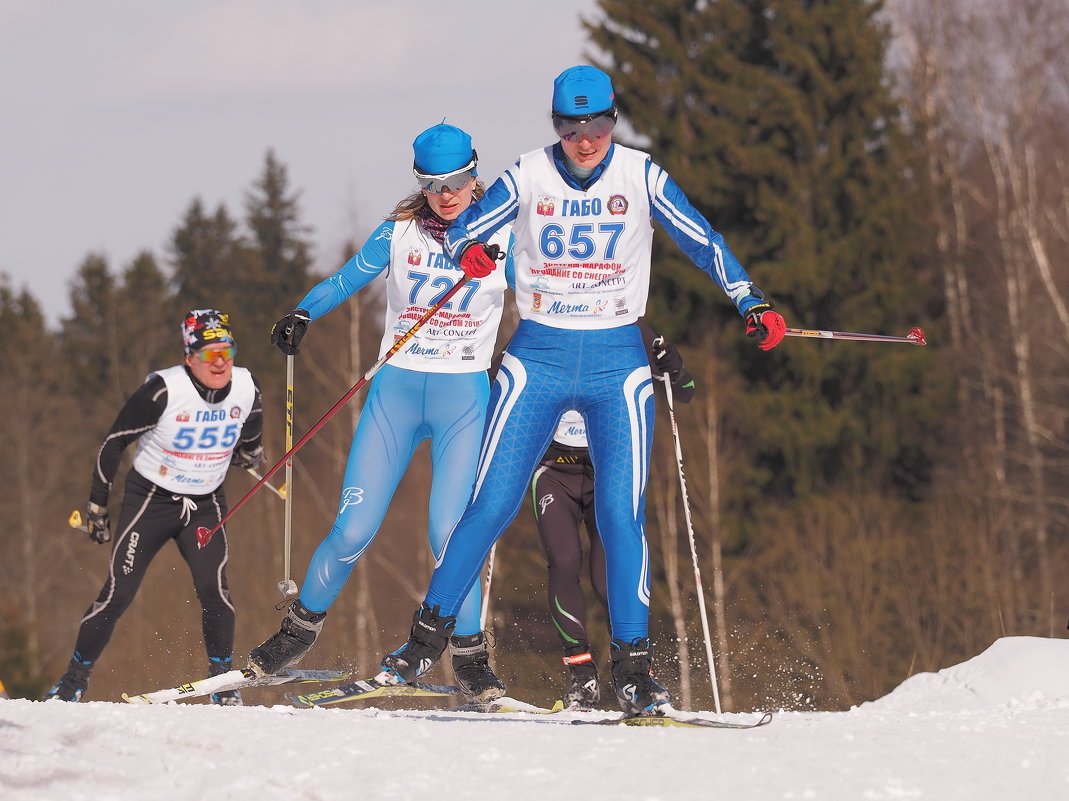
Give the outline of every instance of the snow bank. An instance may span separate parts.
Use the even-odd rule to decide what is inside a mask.
[[[907,798],[946,801],[1006,801],[1069,798],[1069,641],[1018,637],[1001,640],[971,661],[935,673],[914,676],[885,698],[847,712],[778,712],[771,725],[750,731],[659,729],[570,725],[583,714],[481,716],[476,713],[365,708],[297,709],[291,706],[216,707],[206,704],[139,706],[100,701],[78,704],[0,700],[0,800],[5,801],[230,801],[405,801],[431,794],[455,801],[541,801],[563,797],[594,801],[802,801],[902,801]],[[263,689],[248,694],[262,703],[285,688]],[[754,718],[746,714],[724,716],[738,721]]]
[[[859,708],[915,712],[964,711],[1004,707],[1019,708],[1069,707],[1069,641],[1031,637],[1006,637],[995,641],[988,649],[970,660],[933,673],[922,673],[910,677],[891,693],[875,701],[862,704]]]

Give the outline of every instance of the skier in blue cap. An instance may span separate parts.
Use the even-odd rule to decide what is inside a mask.
[[[785,334],[785,322],[755,286],[727,245],[671,178],[648,154],[611,142],[618,115],[611,79],[602,71],[586,65],[566,69],[553,83],[552,124],[560,141],[521,156],[446,232],[446,251],[457,258],[466,274],[483,277],[495,274],[496,254],[489,239],[504,225],[513,224],[516,300],[521,321],[503,356],[491,396],[488,422],[473,499],[450,537],[406,643],[383,659],[383,668],[400,681],[410,682],[429,668],[444,650],[462,600],[471,588],[490,549],[517,513],[529,478],[549,444],[562,412],[577,409],[586,419],[590,458],[599,477],[595,490],[596,515],[605,550],[610,619],[613,686],[625,714],[660,715],[671,696],[653,676],[648,624],[650,593],[649,556],[645,533],[645,494],[654,421],[651,372],[636,320],[644,314],[650,278],[653,220],[657,220],[677,244],[727,295],[764,351],[777,345]]]
[[[488,371],[501,318],[506,277],[512,275],[512,258],[505,258],[504,270],[469,281],[447,308],[449,313],[432,316],[417,336],[374,375],[351,446],[336,521],[313,555],[298,599],[290,606],[279,631],[250,653],[250,665],[261,673],[274,673],[297,663],[313,645],[327,612],[358,561],[374,539],[399,482],[420,442],[431,439],[432,481],[429,510],[429,541],[435,560],[441,556],[447,536],[463,512],[472,490],[489,394]],[[336,273],[311,289],[298,306],[275,324],[270,339],[285,353],[295,355],[310,323],[320,318],[380,276],[386,283],[386,314],[380,356],[462,276],[457,260],[444,252],[443,237],[448,225],[485,191],[477,176],[477,156],[468,133],[444,122],[424,131],[413,141],[414,171],[420,189],[402,200],[353,257]],[[480,591],[471,586],[458,604],[449,644],[456,681],[473,701],[488,701],[503,695],[506,689],[489,664],[487,643],[480,626]],[[507,225],[495,233],[489,244],[509,253],[512,236]]]

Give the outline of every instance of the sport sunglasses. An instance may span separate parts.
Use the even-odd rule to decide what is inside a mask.
[[[477,163],[477,156],[473,150],[472,160],[466,165],[449,173],[441,174],[432,174],[421,172],[418,166],[414,165],[413,170],[421,188],[432,194],[439,194],[444,191],[456,192],[467,186],[471,181],[475,174]]]
[[[212,349],[202,348],[194,353],[195,358],[202,362],[210,364],[221,358],[225,361],[230,361],[234,359],[236,354],[236,346],[229,346],[224,348]]]
[[[553,126],[556,133],[561,140],[575,143],[585,137],[591,141],[595,141],[611,133],[617,123],[618,113],[615,106],[607,110],[594,114],[579,116],[552,115]]]

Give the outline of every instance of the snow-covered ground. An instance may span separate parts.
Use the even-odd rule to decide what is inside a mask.
[[[479,716],[471,713],[403,712],[369,708],[300,710],[289,706],[226,708],[200,704],[141,706],[104,702],[72,704],[0,700],[0,797],[3,801],[229,799],[268,801],[446,798],[521,801],[552,799],[670,800],[825,799],[866,801],[880,799],[1069,800],[1069,639],[1003,638],[975,658],[937,673],[913,676],[888,696],[846,712],[778,713],[770,726],[748,731],[572,726],[567,715]],[[751,720],[754,715],[731,715],[726,719]]]

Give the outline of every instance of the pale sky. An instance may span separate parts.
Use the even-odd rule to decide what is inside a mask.
[[[578,21],[601,17],[594,0],[543,0],[526,4],[473,0],[444,3],[409,0],[0,0],[0,272],[7,274],[16,291],[26,287],[39,300],[53,325],[69,312],[69,282],[88,253],[104,253],[114,273],[126,268],[138,251],[149,249],[165,267],[167,241],[194,197],[200,196],[210,211],[223,202],[235,218],[244,219],[244,193],[259,176],[269,147],[288,169],[291,189],[299,191],[303,221],[312,227],[317,269],[326,273],[340,265],[343,242],[362,238],[413,187],[411,142],[420,131],[445,119],[471,133],[480,158],[480,175],[489,182],[524,152],[554,141],[548,117],[553,78],[562,70],[596,55]]]

